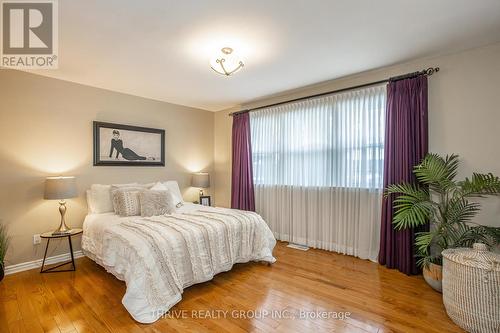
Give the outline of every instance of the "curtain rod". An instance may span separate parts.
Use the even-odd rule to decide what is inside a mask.
[[[342,92],[358,89],[380,84],[389,82],[393,82],[405,79],[412,78],[422,75],[426,75],[429,76],[439,71],[441,69],[438,67],[431,67],[426,69],[397,76],[391,77],[387,79],[371,82],[363,84],[325,92],[307,96],[297,98],[285,101],[274,103],[258,107],[229,113],[229,116],[233,116],[235,115],[258,110],[279,105],[290,103],[302,100],[309,99]]]

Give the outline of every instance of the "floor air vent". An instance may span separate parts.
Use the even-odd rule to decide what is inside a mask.
[[[309,250],[309,247],[302,245],[293,243],[289,243],[287,246],[287,247],[303,251],[305,251]]]

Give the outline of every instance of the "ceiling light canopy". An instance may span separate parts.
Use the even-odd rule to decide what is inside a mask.
[[[228,76],[240,70],[244,65],[243,61],[235,54],[232,48],[228,47],[225,47],[220,50],[220,53],[215,56],[210,62],[212,69],[216,72],[223,75]]]

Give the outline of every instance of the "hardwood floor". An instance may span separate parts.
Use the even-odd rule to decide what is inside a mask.
[[[121,300],[126,286],[88,258],[77,259],[77,272],[41,274],[33,270],[7,276],[0,284],[0,332],[241,332],[351,332],[360,333],[373,332],[463,332],[447,317],[439,294],[426,285],[421,276],[411,277],[367,261],[319,250],[301,251],[287,248],[285,243],[279,243],[275,249],[276,263],[270,266],[260,263],[238,264],[231,271],[217,275],[212,281],[190,287],[184,293],[182,301],[172,308],[170,317],[161,319],[153,324],[145,325],[135,322],[121,304]],[[299,319],[300,311],[309,311],[310,317],[316,313],[331,317],[327,319]],[[350,317],[344,320],[333,319],[333,312],[350,311]],[[250,318],[254,312],[248,310],[260,310],[260,318]],[[264,311],[277,311],[272,314],[265,315]]]

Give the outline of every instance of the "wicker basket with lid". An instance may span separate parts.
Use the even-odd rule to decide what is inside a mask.
[[[443,258],[443,301],[449,317],[458,325],[469,332],[489,332],[496,333],[500,332],[500,255],[488,251],[485,244],[475,243],[472,249],[466,248],[447,249],[442,252]]]

